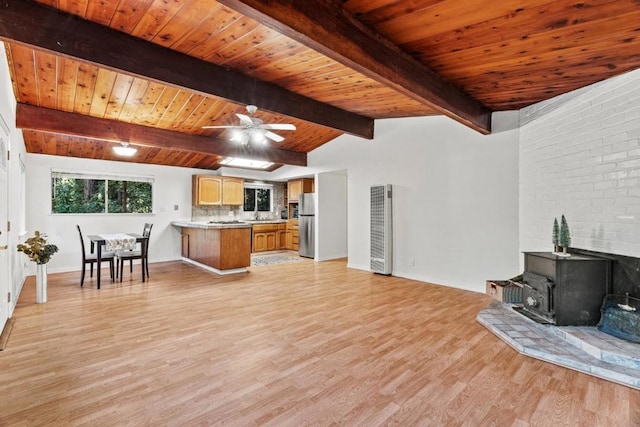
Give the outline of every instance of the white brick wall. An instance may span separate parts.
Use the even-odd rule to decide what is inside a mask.
[[[573,247],[640,257],[640,69],[597,84],[585,89],[528,107],[521,111],[520,148],[519,158],[520,170],[520,247],[522,251],[552,250],[551,238],[553,219],[565,214],[571,233]]]

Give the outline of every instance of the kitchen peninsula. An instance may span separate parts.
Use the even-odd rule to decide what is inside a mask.
[[[251,224],[238,221],[222,221],[218,222],[198,221],[174,221],[171,225],[182,228],[182,260],[198,266],[221,275],[246,272],[251,262]]]

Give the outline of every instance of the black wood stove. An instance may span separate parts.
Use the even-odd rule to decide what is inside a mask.
[[[611,292],[611,261],[607,259],[598,257],[578,254],[572,254],[567,257],[544,252],[525,252],[525,270],[523,276],[523,309],[532,319],[561,326],[573,325],[580,326],[595,326],[600,319],[600,311],[604,297]]]

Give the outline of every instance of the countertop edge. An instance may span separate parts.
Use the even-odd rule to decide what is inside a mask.
[[[219,224],[204,222],[175,221],[171,221],[171,225],[178,227],[185,228],[211,229],[218,229],[241,228],[250,228],[253,226],[249,223],[245,223],[223,224]]]

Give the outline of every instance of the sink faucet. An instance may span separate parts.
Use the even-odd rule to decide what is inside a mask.
[[[259,220],[259,215],[257,210],[254,212],[255,214],[254,216],[255,220]]]

